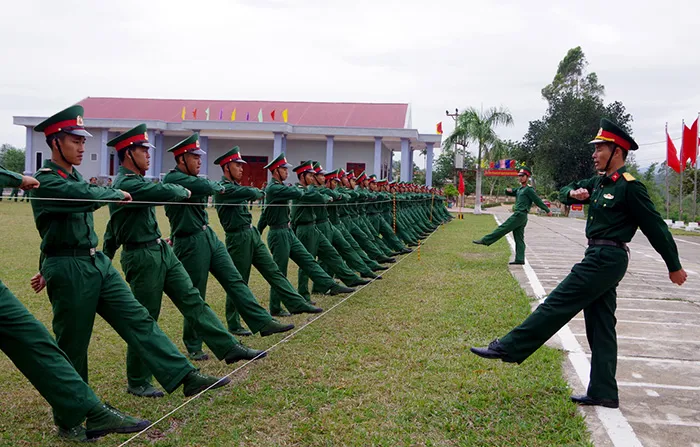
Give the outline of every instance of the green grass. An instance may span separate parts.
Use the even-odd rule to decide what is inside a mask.
[[[688,231],[680,229],[673,229],[669,228],[671,232],[671,234],[681,236],[700,236],[700,231]]]
[[[441,228],[415,253],[384,275],[385,279],[367,287],[260,360],[235,375],[233,384],[189,404],[132,445],[197,446],[392,446],[403,445],[439,446],[539,446],[590,445],[584,421],[568,398],[570,391],[562,375],[562,353],[545,347],[520,366],[481,359],[468,352],[469,345],[484,345],[520,322],[529,313],[529,300],[507,270],[509,253],[505,240],[487,248],[468,243],[494,227],[493,217],[468,215]],[[37,270],[39,240],[28,205],[2,202],[0,208],[3,230],[0,242],[0,277],[41,321],[50,327],[51,310],[45,291],[36,296],[29,288],[29,279]],[[0,445],[64,445],[55,438],[50,408],[4,355],[0,360]],[[90,349],[90,382],[99,396],[124,411],[154,420],[185,401],[180,390],[160,400],[144,400],[125,394],[125,343],[98,317]],[[181,316],[166,297],[159,324],[181,349]],[[223,315],[225,294],[216,281],[211,279],[207,299],[217,313]],[[268,286],[254,269],[250,286],[263,305],[267,305]],[[234,369],[214,360],[199,364],[206,373],[223,375]],[[244,338],[244,342],[257,348],[270,347],[283,336]],[[95,215],[98,235],[102,235],[107,215],[104,209]],[[101,445],[117,445],[129,436],[112,435],[100,441]],[[343,298],[319,296],[315,299],[326,309]],[[289,320],[300,326],[314,317],[296,316]],[[167,235],[167,219],[160,213],[161,226]],[[216,216],[211,216],[215,230],[222,235]],[[296,284],[296,269],[290,270],[290,276]]]

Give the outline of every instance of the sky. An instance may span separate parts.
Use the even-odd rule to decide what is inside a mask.
[[[444,110],[499,106],[507,107],[514,119],[513,127],[497,129],[500,137],[519,141],[527,131],[529,121],[542,117],[547,106],[539,91],[552,80],[559,62],[570,48],[581,46],[592,70],[606,88],[605,102],[621,101],[633,117],[633,135],[641,147],[635,157],[641,166],[665,159],[665,122],[672,138],[680,138],[682,121],[693,122],[700,110],[700,56],[696,49],[699,1],[524,1],[324,0],[187,0],[54,1],[25,0],[11,3],[3,10],[5,26],[0,27],[0,142],[25,147],[25,130],[11,122],[13,116],[47,116],[88,96],[293,101],[395,102],[411,103],[413,127],[424,133],[434,133],[437,122],[442,122],[446,136],[454,125]]]

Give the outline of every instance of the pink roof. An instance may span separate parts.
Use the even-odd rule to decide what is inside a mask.
[[[217,121],[221,112],[223,121],[229,121],[233,110],[236,109],[236,121],[245,121],[247,112],[251,121],[257,121],[259,110],[263,111],[263,122],[272,122],[271,111],[275,111],[275,122],[283,122],[282,113],[284,109],[288,109],[288,123],[295,125],[381,128],[404,128],[408,104],[373,103],[282,102],[262,101],[185,100],[173,99],[105,98],[89,97],[79,102],[85,109],[85,117],[95,119],[124,119],[157,120],[168,122],[181,122],[182,107],[186,107],[186,120],[193,120],[192,110],[197,109],[197,120],[206,120],[205,109],[210,108],[210,120]]]

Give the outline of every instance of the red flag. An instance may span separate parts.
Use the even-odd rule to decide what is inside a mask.
[[[463,195],[465,190],[464,185],[462,172],[460,170],[459,175],[458,190],[460,195]]]
[[[688,160],[690,160],[693,167],[696,163],[698,148],[698,120],[696,119],[691,128],[684,126],[682,142],[681,154],[680,161],[684,171]]]
[[[676,148],[672,140],[668,134],[668,131],[666,131],[667,135],[667,165],[676,172],[679,173],[681,172],[680,167],[680,163],[678,157]]]
[[[442,133],[443,135],[442,122],[438,122],[436,126],[436,133],[441,135]]]
[[[272,120],[274,121],[275,119],[275,110],[273,110],[270,114]]]
[[[197,108],[193,109],[192,116],[193,114],[193,119],[196,120],[197,118],[197,109],[195,109]]]

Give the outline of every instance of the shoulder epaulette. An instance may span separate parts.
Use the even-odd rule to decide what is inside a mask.
[[[636,180],[634,176],[631,174],[627,172],[623,173],[623,178],[627,181],[629,182],[634,181]]]
[[[37,171],[39,172],[50,172],[53,170],[50,168],[42,168]]]

